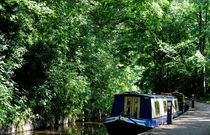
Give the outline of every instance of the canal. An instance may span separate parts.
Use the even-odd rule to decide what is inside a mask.
[[[9,134],[12,135],[108,135],[108,134],[105,127],[103,123],[75,123],[77,124],[66,125],[62,127],[58,127],[57,129],[47,130],[43,130],[31,131],[23,132],[15,134]]]

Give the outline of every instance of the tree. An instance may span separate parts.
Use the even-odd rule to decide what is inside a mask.
[[[205,57],[206,55],[206,44],[208,44],[207,41],[208,41],[207,36],[209,32],[207,30],[209,26],[209,21],[208,23],[209,16],[208,18],[209,8],[208,0],[203,0],[201,1],[193,1],[193,2],[195,5],[195,10],[194,15],[195,13],[195,18],[196,18],[198,22],[197,23],[197,28],[196,28],[198,32],[196,33],[199,35],[195,35],[198,37],[198,48],[203,56]],[[200,94],[201,92],[201,96],[205,96],[206,92],[206,63],[202,68],[202,70],[200,74],[199,73],[199,77],[201,89]]]

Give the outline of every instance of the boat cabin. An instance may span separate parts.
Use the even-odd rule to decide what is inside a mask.
[[[172,101],[172,118],[177,117],[179,109],[178,104],[177,98],[173,97],[175,96],[159,95],[145,94],[141,94],[137,92],[127,92],[121,94],[115,95],[114,101],[110,117],[117,117],[119,116],[127,118],[131,118],[135,121],[136,120],[140,120],[144,122],[140,123],[144,126],[151,127],[159,126],[161,124],[165,124],[167,121],[167,107],[168,101]]]

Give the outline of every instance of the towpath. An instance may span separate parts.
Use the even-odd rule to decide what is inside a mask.
[[[140,135],[210,135],[210,104],[195,102],[195,109],[191,109],[187,112],[177,118],[173,120],[171,125],[162,125],[159,127],[149,130],[146,132],[139,134]]]

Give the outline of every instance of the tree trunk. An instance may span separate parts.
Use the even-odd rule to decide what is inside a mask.
[[[158,78],[158,89],[157,94],[160,94],[162,90],[162,67],[160,65],[159,69]]]
[[[157,74],[157,67],[155,62],[155,68],[153,69],[155,69],[154,73],[155,71],[154,80],[154,90],[156,94],[158,92],[158,88],[157,77],[158,79]]]
[[[201,96],[205,96],[206,94],[206,88],[205,75],[205,64],[202,69],[202,79],[203,85],[202,83],[203,94],[202,92],[203,95]]]
[[[206,18],[207,19],[206,17],[205,22],[203,22],[202,17],[203,17],[202,15],[201,6],[199,6],[200,10],[199,15],[199,24],[198,22],[199,26],[199,32],[201,36],[199,39],[199,49],[202,55],[205,57],[205,48],[206,40],[206,36],[205,32],[203,35],[202,29],[205,27],[204,24],[208,25],[207,24],[206,20],[207,22]],[[201,81],[200,84],[201,89],[200,94],[201,96],[205,96],[206,95],[206,91],[205,76],[205,63],[203,67],[202,66],[201,76],[199,77]],[[207,13],[206,14],[207,16]]]

